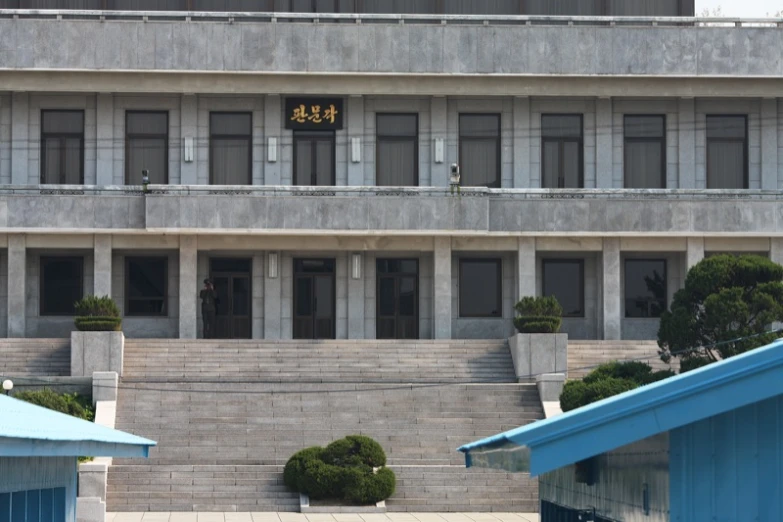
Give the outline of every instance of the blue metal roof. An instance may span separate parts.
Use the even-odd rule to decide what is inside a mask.
[[[496,467],[513,471],[528,471],[535,476],[685,425],[783,394],[783,341],[777,341],[769,345],[726,360],[600,401],[555,417],[537,422],[462,446],[458,450],[466,453],[466,466]]]
[[[156,445],[156,442],[80,419],[6,396],[0,394],[0,456],[118,456],[122,457],[147,456],[149,447]]]

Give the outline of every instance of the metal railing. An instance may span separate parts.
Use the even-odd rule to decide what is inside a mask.
[[[602,26],[637,26],[724,27],[783,27],[783,18],[719,18],[685,17],[552,16],[534,15],[459,15],[425,14],[329,13],[243,12],[169,11],[123,11],[67,10],[0,9],[0,19],[35,19],[102,20],[210,22],[237,23],[246,22],[320,22],[414,24],[460,25],[465,24],[571,26],[579,25]]]

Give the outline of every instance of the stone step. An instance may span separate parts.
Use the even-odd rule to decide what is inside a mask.
[[[0,376],[70,376],[70,339],[1,339],[0,344]]]

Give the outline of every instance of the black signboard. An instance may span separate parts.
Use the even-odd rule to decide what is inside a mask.
[[[343,99],[339,98],[286,98],[285,105],[285,128],[296,130],[338,130],[343,128]]]

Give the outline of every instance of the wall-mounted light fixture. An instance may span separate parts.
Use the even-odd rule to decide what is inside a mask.
[[[184,137],[184,162],[194,162],[194,137]]]
[[[351,274],[353,279],[360,279],[362,271],[361,270],[362,258],[361,254],[355,253],[352,256]]]
[[[361,160],[361,139],[357,137],[353,137],[351,140],[351,159],[353,163],[359,163]]]
[[[444,138],[434,138],[434,159],[435,163],[444,163]]]
[[[268,137],[267,142],[267,156],[268,162],[272,163],[277,162],[278,154],[278,137]]]
[[[279,260],[279,252],[270,252],[268,255],[268,278],[273,279],[278,278]]]

